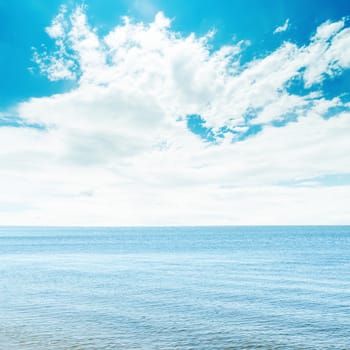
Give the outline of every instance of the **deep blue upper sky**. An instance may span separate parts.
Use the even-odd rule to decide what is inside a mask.
[[[277,48],[285,39],[300,44],[306,44],[317,25],[327,20],[337,20],[350,14],[350,0],[310,0],[306,2],[302,0],[257,0],[217,1],[213,0],[193,1],[185,0],[169,1],[159,0],[145,1],[137,0],[132,2],[124,0],[86,0],[88,14],[92,25],[97,27],[101,33],[107,32],[120,21],[120,17],[126,15],[138,20],[151,21],[157,11],[162,11],[169,17],[174,19],[172,26],[174,30],[185,33],[194,32],[201,35],[213,28],[217,30],[213,44],[214,46],[232,42],[232,36],[238,40],[249,40],[251,44],[244,54],[242,60],[260,57]],[[33,52],[31,48],[44,44],[49,47],[53,43],[44,30],[56,14],[63,3],[72,7],[81,1],[43,0],[0,0],[0,65],[2,81],[0,88],[0,108],[3,109],[28,98],[48,95],[70,88],[69,82],[50,82],[36,71],[32,72],[27,68],[36,66],[31,60]],[[346,72],[335,80],[325,82],[324,91],[326,96],[338,95],[349,90],[350,74]],[[284,23],[288,18],[291,26],[288,31],[273,36],[274,29]]]

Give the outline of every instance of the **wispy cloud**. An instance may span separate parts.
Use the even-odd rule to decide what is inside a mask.
[[[282,32],[286,32],[284,31],[288,30],[289,26],[289,19],[286,19],[285,23],[283,25],[279,26],[275,29],[273,33],[276,34]]]
[[[25,124],[44,125],[45,129],[0,127],[0,156],[3,181],[0,186],[4,201],[21,201],[27,204],[22,212],[0,217],[3,223],[17,219],[24,223],[79,224],[188,224],[281,223],[291,223],[291,211],[297,223],[346,221],[350,186],[323,188],[319,186],[293,188],[280,184],[309,180],[330,174],[350,174],[349,148],[350,116],[347,103],[339,97],[329,98],[323,96],[321,82],[340,74],[350,66],[350,32],[343,20],[325,23],[319,26],[307,45],[299,46],[289,41],[270,54],[242,65],[239,56],[246,45],[244,41],[214,50],[210,47],[212,32],[200,38],[194,34],[185,36],[172,30],[170,20],[160,12],[150,24],[135,23],[127,17],[104,37],[90,26],[84,8],[79,7],[71,14],[63,8],[46,31],[56,43],[56,52],[36,52],[35,58],[42,72],[51,80],[74,79],[77,87],[68,92],[42,98],[34,98],[16,106],[15,114]],[[333,196],[333,206],[321,200],[323,196]],[[198,125],[189,125],[189,116],[197,116]],[[301,90],[295,91],[290,87],[299,82]],[[201,130],[211,137],[200,137]],[[329,110],[338,111],[329,118]]]

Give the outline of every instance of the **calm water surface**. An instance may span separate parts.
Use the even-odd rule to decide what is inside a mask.
[[[24,228],[0,227],[0,350],[96,349],[296,349],[350,349],[350,227],[217,227],[167,228]]]

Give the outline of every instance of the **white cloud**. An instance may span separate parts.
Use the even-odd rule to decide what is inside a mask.
[[[316,39],[323,39],[327,40],[329,39],[337,33],[344,27],[346,21],[342,20],[341,21],[335,22],[328,21],[319,26],[314,37]]]
[[[276,33],[284,32],[288,29],[289,25],[289,19],[286,19],[285,23],[281,26],[278,27],[274,30],[273,34],[278,34]]]
[[[205,224],[350,223],[344,210],[349,204],[350,186],[324,188],[320,185],[290,187],[285,184],[305,179],[306,183],[321,175],[350,173],[350,116],[340,98],[326,99],[317,84],[350,67],[350,32],[343,22],[327,22],[319,27],[308,45],[300,46],[287,42],[271,54],[242,66],[238,58],[246,43],[224,46],[214,52],[209,45],[213,32],[201,38],[193,34],[184,36],[171,30],[171,21],[160,12],[151,24],[135,23],[127,18],[102,38],[88,23],[84,8],[80,7],[70,16],[64,7],[46,31],[56,42],[57,52],[35,53],[35,59],[44,74],[50,79],[76,79],[77,86],[72,91],[43,98],[34,98],[15,106],[16,115],[29,125],[35,123],[45,126],[45,131],[29,128],[0,128],[1,205],[13,208],[10,212],[0,211],[0,222],[4,224],[72,224],[126,225],[141,224]],[[188,130],[185,119],[188,114],[200,114],[216,136],[216,143],[205,142]],[[313,92],[305,95],[292,94],[289,86],[297,79],[307,86],[314,86]],[[256,125],[264,126],[261,132],[240,142],[234,142]],[[322,118],[334,106],[345,110],[329,120]],[[274,127],[273,122],[286,122],[284,127]],[[221,135],[223,128],[233,129]],[[326,195],[331,201],[322,200]]]

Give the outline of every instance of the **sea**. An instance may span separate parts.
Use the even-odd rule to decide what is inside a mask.
[[[41,350],[160,349],[226,350],[241,349],[299,349],[350,349],[350,226],[246,226],[224,227],[0,227],[0,350]]]

